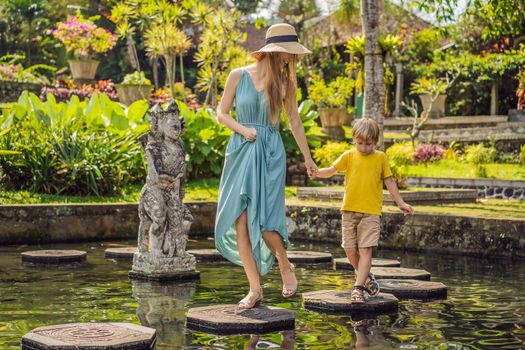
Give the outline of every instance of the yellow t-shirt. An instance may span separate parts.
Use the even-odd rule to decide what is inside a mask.
[[[368,155],[363,155],[355,148],[343,153],[332,165],[339,171],[345,173],[345,193],[341,210],[358,212],[377,215],[381,215],[383,195],[383,179],[393,175],[388,165],[386,154],[380,151],[375,151]]]

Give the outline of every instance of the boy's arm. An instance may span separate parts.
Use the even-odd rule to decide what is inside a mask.
[[[383,180],[385,185],[390,193],[392,198],[400,209],[406,215],[411,215],[414,213],[414,209],[404,201],[392,176],[391,176],[389,177],[388,177]]]
[[[317,174],[316,172],[316,177],[323,178],[327,178],[331,177],[335,174],[336,174],[338,170],[337,169],[335,166],[330,166],[332,167],[318,169]]]

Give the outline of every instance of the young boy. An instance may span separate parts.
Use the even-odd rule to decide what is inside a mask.
[[[389,191],[394,201],[405,215],[411,215],[414,211],[412,207],[403,201],[388,165],[385,153],[374,149],[379,137],[379,126],[373,119],[365,118],[357,121],[354,126],[352,132],[353,139],[356,147],[343,153],[329,168],[318,169],[317,177],[328,178],[339,172],[345,172],[345,193],[342,208],[342,245],[349,260],[355,270],[356,276],[355,284],[352,290],[351,301],[357,303],[363,303],[371,296],[377,296],[380,288],[373,274],[370,273],[373,247],[377,247],[380,231],[380,220],[382,205],[383,182]]]

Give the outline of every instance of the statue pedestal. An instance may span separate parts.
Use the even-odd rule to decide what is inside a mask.
[[[187,256],[181,257],[170,257],[154,256],[148,253],[144,254],[145,253],[135,252],[133,259],[133,265],[132,269],[128,274],[130,278],[137,279],[141,279],[158,281],[181,280],[185,280],[198,279],[200,274],[196,269],[196,260],[194,256],[188,254]]]

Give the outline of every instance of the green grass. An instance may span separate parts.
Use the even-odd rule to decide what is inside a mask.
[[[453,160],[441,160],[437,162],[407,166],[407,176],[433,177],[467,178],[477,178],[476,166],[471,164],[458,162]],[[492,178],[514,180],[525,180],[525,166],[518,164],[487,164],[486,167],[488,176]]]

